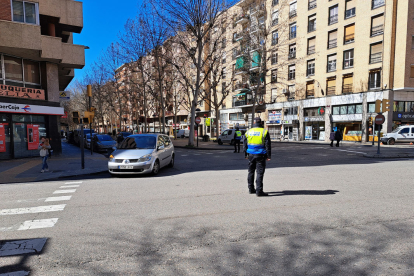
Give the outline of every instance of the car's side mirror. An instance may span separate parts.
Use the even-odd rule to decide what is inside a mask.
[[[112,147],[112,150],[115,151],[118,149],[116,147]]]
[[[166,148],[165,147],[164,145],[161,145],[157,147],[158,150],[162,150]]]

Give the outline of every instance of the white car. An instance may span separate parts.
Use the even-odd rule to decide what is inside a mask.
[[[234,134],[236,130],[237,129],[226,129],[218,138],[218,144],[221,145],[224,143],[230,143],[232,146],[234,142]],[[243,139],[246,131],[246,129],[238,129],[241,131],[242,135],[241,143],[243,143]]]
[[[190,130],[188,129],[180,129],[177,133],[177,138],[188,138],[189,136]]]
[[[154,175],[158,174],[160,169],[166,166],[173,167],[175,155],[173,144],[168,136],[161,134],[140,134],[138,135],[132,135],[127,137],[112,153],[109,158],[108,165],[108,169],[111,174],[140,174],[151,173]]]
[[[414,142],[414,126],[400,126],[394,130],[390,133],[384,134],[381,138],[381,142],[384,144],[393,145],[397,142],[400,142],[405,143]]]

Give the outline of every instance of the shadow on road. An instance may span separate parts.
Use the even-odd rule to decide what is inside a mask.
[[[340,191],[334,190],[299,190],[295,191],[291,190],[284,190],[286,191],[276,192],[268,192],[269,196],[282,196],[301,195],[333,195],[339,192]]]

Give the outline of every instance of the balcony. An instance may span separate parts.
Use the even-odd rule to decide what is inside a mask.
[[[294,52],[290,52],[288,55],[288,60],[295,59],[296,57],[296,51],[292,51]]]
[[[306,98],[314,98],[314,89],[308,89],[306,92]]]
[[[264,13],[265,11],[265,6],[266,5],[262,4],[261,5],[254,7],[253,6],[250,10],[250,15],[254,15],[258,16]]]
[[[34,55],[38,56],[40,51],[42,50],[41,35],[41,26],[37,25],[26,24],[9,21],[0,21],[0,47],[14,48],[13,49],[16,55],[24,56],[24,51],[30,51]]]
[[[350,35],[346,35],[344,38],[344,44],[346,44],[353,43],[355,40],[355,35],[353,34],[348,34]]]
[[[342,93],[344,94],[348,94],[353,93],[353,84],[343,84]]]
[[[385,0],[372,0],[372,9],[376,9],[377,8],[385,5]]]
[[[242,66],[244,67],[237,68],[235,69],[235,73],[236,75],[240,74],[244,74],[248,72],[249,70],[249,66]]]
[[[308,28],[308,33],[315,31],[316,31],[316,23],[309,23]]]
[[[296,31],[292,31],[294,32],[290,32],[289,35],[289,39],[292,39],[296,38]]]
[[[297,10],[293,10],[289,12],[289,18],[293,18],[297,16]]]
[[[247,99],[246,96],[243,96],[244,99],[243,100],[239,100],[233,101],[233,106],[231,107],[237,107],[241,106],[252,105],[253,103],[253,99]]]
[[[309,46],[307,50],[307,54],[310,55],[315,53],[315,45],[311,46]]]
[[[310,0],[308,4],[308,10],[311,10],[317,7],[317,0]]]
[[[382,52],[378,53],[372,54],[370,56],[370,64],[372,64],[382,62]]]
[[[44,15],[52,17],[57,18],[60,26],[62,27],[63,31],[67,31],[71,32],[80,33],[83,27],[83,3],[78,1],[68,0],[53,1],[53,5],[50,1],[41,0],[35,2],[39,2],[39,11],[41,11],[41,15]]]
[[[382,23],[381,25],[377,25],[379,26],[372,27],[371,32],[371,36],[375,36],[383,34],[383,30],[384,26]]]
[[[337,39],[331,39],[333,40],[329,40],[328,43],[328,49],[336,48],[337,46]]]
[[[338,23],[338,14],[334,15],[333,15],[329,17],[329,25],[331,25],[337,23]]]
[[[237,91],[249,89],[249,85],[246,83],[239,83],[241,82],[237,83],[234,86],[234,91]]]
[[[236,33],[233,37],[233,42],[236,42],[242,39],[244,34],[243,32],[239,33]]]
[[[85,49],[83,45],[77,45],[66,43],[62,43],[61,38],[46,36],[41,36],[42,51],[41,52],[41,58],[46,59],[57,62],[61,64],[65,67],[75,68],[80,69],[84,67],[85,63]]]
[[[236,18],[235,23],[238,24],[245,24],[249,22],[250,18],[250,16],[246,14],[241,14],[243,15],[240,15]]]
[[[336,86],[330,86],[332,87],[327,87],[327,96],[332,96],[336,94]]]

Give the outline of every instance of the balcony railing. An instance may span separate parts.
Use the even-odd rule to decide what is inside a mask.
[[[371,36],[375,36],[383,34],[383,31],[384,25],[383,24],[376,26],[372,27],[371,32]]]
[[[272,41],[272,46],[273,46],[277,44],[278,44],[278,38],[273,38]]]
[[[382,62],[382,52],[378,53],[372,54],[370,56],[370,64]]]
[[[335,95],[336,93],[336,86],[330,86],[332,87],[327,87],[327,95],[330,96]]]
[[[307,76],[314,76],[315,74],[315,68],[308,68],[307,71]]]
[[[307,54],[310,55],[315,53],[315,45],[311,46],[309,46],[307,50]]]
[[[331,72],[336,71],[336,61],[334,62],[328,63],[327,70],[327,72]]]
[[[355,34],[348,34],[350,35],[346,35],[344,39],[344,43],[346,44],[354,42],[355,38]]]
[[[278,4],[279,4],[279,0],[273,0],[272,2],[272,6],[274,6]]]
[[[248,22],[250,18],[249,15],[245,14],[241,14],[243,15],[239,15],[236,19],[235,22],[237,23],[241,23]]]
[[[236,67],[235,72],[236,74],[240,73],[244,73],[248,71],[249,70],[249,66],[242,66],[244,67],[237,68]]]
[[[344,94],[348,94],[353,92],[353,84],[343,84],[342,93]]]
[[[310,0],[308,4],[308,10],[311,10],[317,7],[317,0]]]
[[[292,39],[296,38],[296,31],[292,31],[294,32],[290,32],[289,35],[289,39]]]
[[[355,7],[347,10],[346,9],[345,15],[345,19],[352,17],[356,15],[356,9]]]
[[[306,98],[313,98],[314,96],[314,89],[308,89],[306,92]]]
[[[295,72],[292,72],[288,74],[288,80],[294,80],[295,78]]]
[[[385,5],[385,0],[372,0],[372,9],[374,9],[382,6]]]
[[[293,18],[297,16],[297,10],[293,10],[289,12],[289,18]]]
[[[297,58],[296,57],[296,51],[292,51],[294,52],[291,52],[288,54],[288,58],[289,60]]]
[[[236,90],[249,89],[249,87],[247,83],[236,83],[234,86],[234,90]]]
[[[250,13],[251,15],[255,13],[261,13],[265,11],[265,6],[266,5],[262,4],[261,5],[253,7],[250,9]]]
[[[236,42],[242,39],[244,34],[243,32],[239,33],[236,33],[233,37],[233,42]]]
[[[337,39],[331,39],[333,40],[329,40],[328,43],[328,49],[335,48],[337,47]]]
[[[278,23],[278,18],[274,19],[272,21],[272,26],[276,26]]]
[[[316,31],[316,23],[309,23],[308,29],[308,33],[311,32]]]
[[[330,25],[334,24],[338,22],[338,15],[336,14],[337,15],[333,15],[329,17],[329,25]]]
[[[253,103],[253,99],[245,99],[247,100],[238,101],[234,101],[233,103],[233,107],[248,105],[252,105]]]

